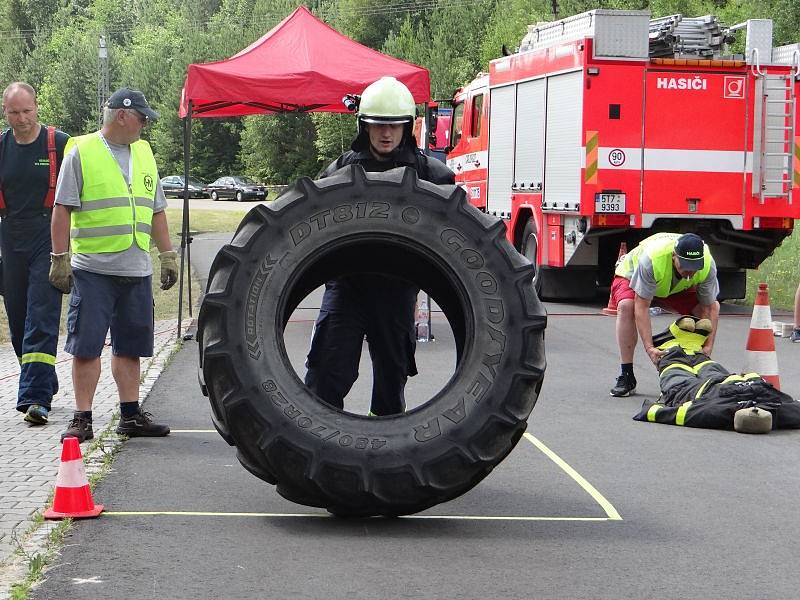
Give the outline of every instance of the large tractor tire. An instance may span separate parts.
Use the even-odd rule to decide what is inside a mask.
[[[298,503],[320,507],[340,516],[398,515],[414,513],[463,494],[477,484],[510,452],[524,432],[543,380],[545,312],[533,289],[531,264],[506,241],[504,223],[469,206],[463,190],[454,186],[437,186],[418,180],[415,171],[402,168],[382,173],[367,173],[352,165],[322,180],[301,179],[269,206],[256,206],[244,219],[230,244],[221,249],[212,266],[197,325],[203,388],[210,398],[215,426],[225,440],[236,446],[240,463],[258,477],[277,486],[278,494]],[[306,387],[289,362],[283,339],[285,324],[301,300],[327,280],[340,275],[377,272],[405,279],[428,291],[447,316],[456,340],[457,366],[446,386],[426,403],[402,415],[375,418],[348,413],[325,404]]]

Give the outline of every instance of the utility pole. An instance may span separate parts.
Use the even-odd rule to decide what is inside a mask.
[[[98,83],[97,87],[98,109],[98,126],[102,126],[102,115],[104,105],[109,95],[108,53],[106,43],[106,39],[105,35],[101,33],[99,37],[98,50]]]

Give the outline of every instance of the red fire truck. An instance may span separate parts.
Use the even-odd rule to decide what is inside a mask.
[[[507,220],[509,240],[537,266],[536,285],[541,296],[553,299],[594,297],[598,287],[609,284],[623,241],[629,249],[657,231],[696,232],[710,245],[719,269],[721,298],[739,298],[745,295],[745,270],[757,267],[793,231],[793,220],[800,217],[800,142],[796,104],[800,75],[800,44],[772,47],[772,22],[761,18],[727,28],[714,17],[686,18],[680,15],[651,20],[648,11],[595,10],[558,21],[530,26],[518,52],[491,61],[487,72],[455,93],[447,161],[474,205]],[[745,35],[739,54],[725,54],[741,29]]]
[[[450,122],[452,110],[449,106],[443,106],[444,102],[432,101],[427,104],[425,115],[415,118],[413,131],[418,144],[419,148],[442,162],[446,161],[445,149],[449,146]],[[427,140],[427,149],[424,145]]]

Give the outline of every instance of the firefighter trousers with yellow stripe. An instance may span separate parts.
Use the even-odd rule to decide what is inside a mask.
[[[48,280],[51,252],[49,214],[39,219],[11,220],[4,218],[0,230],[0,242],[2,249],[4,294],[3,298],[8,320],[12,344],[20,364],[19,384],[16,409],[24,413],[30,405],[37,404],[50,410],[52,398],[59,390],[55,367],[61,310],[62,294]]]
[[[733,429],[734,414],[739,409],[754,406],[770,411],[773,418],[773,429],[784,428],[800,428],[800,403],[774,387],[756,373],[737,374],[729,372],[721,365],[702,353],[685,352],[681,347],[672,347],[658,364],[662,396],[655,402],[646,399],[638,415],[633,416],[635,420],[693,427],[721,429]]]

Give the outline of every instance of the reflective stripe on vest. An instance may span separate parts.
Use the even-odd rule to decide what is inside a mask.
[[[101,138],[99,132],[69,139],[65,154],[75,145],[80,155],[83,184],[81,192],[81,206],[71,211],[71,245],[73,253],[92,254],[124,251],[136,243],[144,252],[149,252],[157,173],[156,163],[148,143],[140,140],[131,144],[132,178],[130,190],[125,182],[119,165]]]
[[[615,274],[630,279],[638,264],[641,253],[646,252],[652,263],[656,284],[655,297],[664,298],[690,288],[704,281],[709,275],[711,263],[711,254],[708,246],[704,244],[704,259],[703,268],[696,272],[688,279],[680,279],[672,289],[673,269],[672,257],[676,241],[683,234],[669,233],[658,233],[645,239],[635,248],[631,252],[627,253],[615,271]]]

